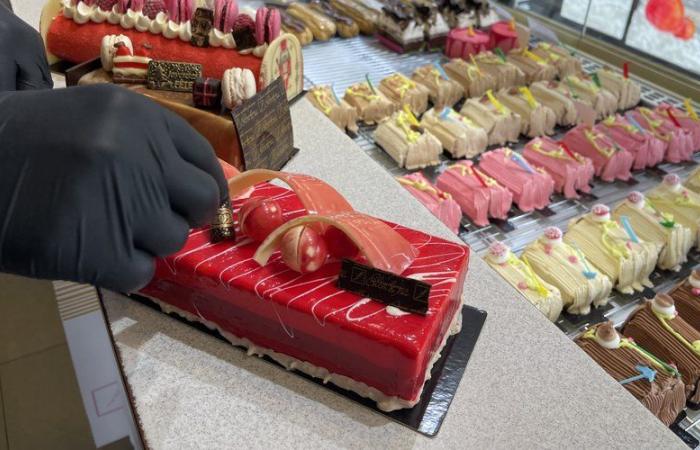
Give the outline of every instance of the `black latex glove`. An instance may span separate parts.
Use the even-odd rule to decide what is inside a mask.
[[[54,90],[0,93],[0,271],[33,277],[77,281],[128,292],[141,288],[153,277],[154,256],[169,255],[181,248],[186,239],[189,227],[211,221],[221,201],[228,199],[227,184],[211,146],[181,118],[140,95],[111,84]]]
[[[17,17],[7,8],[0,4],[0,91],[7,91],[51,88],[53,84],[41,37],[37,31]]]

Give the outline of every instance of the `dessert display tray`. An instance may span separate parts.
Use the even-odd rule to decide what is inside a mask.
[[[694,162],[678,164],[662,164],[653,169],[634,172],[631,181],[609,183],[594,179],[592,193],[577,200],[568,200],[556,193],[549,207],[543,210],[524,213],[513,206],[507,221],[492,221],[489,226],[479,227],[463,216],[458,236],[478,255],[483,255],[492,241],[504,241],[517,253],[539,236],[545,227],[557,226],[565,230],[570,220],[587,212],[597,203],[613,205],[621,201],[633,190],[646,191],[660,183],[664,175],[674,172],[684,179],[700,162],[700,154],[696,154]],[[350,39],[336,39],[323,43],[313,43],[303,49],[305,62],[305,88],[330,84],[340,99],[347,87],[368,77],[376,85],[381,79],[395,72],[409,75],[420,65],[447,61],[441,52],[420,52],[400,54],[389,51],[372,38],[359,37]],[[691,269],[700,263],[700,252],[694,249],[690,253],[688,262],[680,272],[656,271],[652,276],[655,287],[644,292],[631,295],[614,294],[608,305],[584,316],[561,315],[555,324],[566,334],[572,338],[591,325],[606,320],[611,320],[617,325],[621,324],[642,299],[667,290],[677,282],[686,277]],[[398,176],[413,172],[399,167],[390,156],[375,144],[373,137],[374,126],[360,126],[359,132],[351,136],[362,150],[393,175]],[[642,105],[652,107],[663,102],[681,108],[683,100],[640,79],[634,79],[641,85]],[[685,430],[700,440],[700,411],[689,410],[684,418],[672,427],[680,436]],[[440,165],[421,170],[431,182],[454,161],[443,152]],[[583,64],[584,70],[590,73],[602,67],[602,63],[587,55],[577,53]],[[519,143],[509,146],[519,153],[529,139],[521,137]],[[566,130],[559,128],[553,138],[560,139]],[[488,150],[500,147],[492,146]]]
[[[438,432],[446,415],[480,334],[487,315],[484,311],[465,305],[462,309],[462,328],[460,332],[448,338],[440,357],[433,366],[430,379],[426,381],[420,402],[412,408],[386,412],[378,409],[375,402],[331,383],[325,384],[322,379],[313,377],[295,369],[290,369],[267,356],[260,356],[264,361],[293,373],[311,382],[324,387],[339,395],[358,403],[394,421],[429,437],[434,437]],[[190,321],[174,313],[167,314],[177,320],[228,343],[229,341],[219,333],[200,323]],[[131,298],[162,313],[158,305],[146,297],[132,294]],[[240,351],[247,351],[242,346]]]

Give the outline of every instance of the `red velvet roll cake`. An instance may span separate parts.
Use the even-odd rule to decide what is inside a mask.
[[[562,141],[569,149],[591,159],[595,168],[595,174],[600,177],[603,181],[611,182],[617,179],[624,180],[628,180],[631,176],[630,170],[634,161],[634,155],[626,150],[619,147],[608,137],[595,130],[596,129],[582,123],[570,131],[565,135]]]
[[[265,355],[285,366],[353,391],[377,402],[379,408],[387,411],[414,406],[419,400],[424,385],[449,336],[458,331],[461,324],[461,295],[468,264],[469,248],[358,213],[332,187],[313,177],[252,169],[229,180],[234,213],[238,220],[236,240],[211,243],[208,229],[193,230],[184,248],[174,255],[158,260],[154,280],[141,291],[168,312],[173,312],[217,330],[235,345],[247,347],[249,354]],[[427,311],[425,315],[360,296],[336,287],[340,269],[339,258],[349,258],[371,267],[430,284]],[[266,182],[277,178],[291,186],[291,191]],[[239,196],[251,189],[250,199]]]
[[[596,131],[606,135],[612,139],[617,145],[634,155],[633,170],[641,170],[647,167],[653,167],[662,162],[665,152],[666,145],[660,140],[647,131],[632,124],[625,118],[618,114],[614,116],[610,116],[597,124],[595,127]]]
[[[645,107],[640,107],[626,113],[626,117],[630,118],[657,138],[664,142],[666,147],[664,160],[668,162],[675,163],[691,160],[693,153],[693,139],[690,133],[684,129],[672,123],[668,115],[665,116]]]
[[[155,60],[196,63],[202,66],[203,76],[221,79],[225,70],[235,67],[252,70],[260,90],[279,76],[283,77],[290,98],[300,93],[303,86],[303,65],[299,41],[291,34],[280,34],[281,20],[278,10],[261,8],[255,18],[239,12],[236,0],[219,0],[207,3],[199,0],[175,0],[171,1],[153,0],[61,0],[61,8],[56,8],[57,0],[51,0],[44,10],[58,9],[58,13],[46,27],[45,39],[48,51],[56,58],[78,64],[100,56],[102,37],[110,35],[124,35],[131,39],[134,51],[148,49],[149,56]],[[206,9],[206,4],[213,6],[213,10]],[[197,16],[197,11],[205,12]]]
[[[512,204],[513,196],[511,192],[496,181],[475,167],[471,161],[465,160],[448,167],[437,179],[437,187],[445,192],[450,193],[465,214],[478,226],[485,226],[489,224],[489,217],[505,220]]]
[[[548,137],[534,139],[526,144],[523,153],[524,158],[533,165],[543,168],[552,178],[554,182],[554,191],[563,194],[566,198],[573,199],[579,198],[579,192],[589,193],[591,189],[590,185],[595,171],[592,161],[569,149],[564,145]]]

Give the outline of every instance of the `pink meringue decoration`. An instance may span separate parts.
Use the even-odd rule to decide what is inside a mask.
[[[686,130],[691,136],[693,151],[700,151],[700,119],[693,118],[689,113],[673,106],[665,104],[660,104],[655,110],[656,113],[662,115],[668,115],[668,110],[670,110],[674,118],[678,121],[682,128]]]
[[[239,9],[236,0],[216,0],[214,12],[214,26],[221,31],[225,33],[229,33],[232,32],[235,20],[239,13]]]
[[[562,141],[570,150],[579,153],[583,156],[590,158],[595,169],[595,174],[605,181],[611,182],[617,179],[623,180],[627,180],[631,178],[631,174],[630,170],[634,161],[634,155],[628,151],[619,147],[608,137],[586,124],[580,124],[566,134]]]
[[[482,172],[474,167],[471,161],[463,160],[448,168],[437,178],[437,188],[450,194],[459,205],[462,211],[466,215],[478,226],[485,226],[489,224],[488,218],[491,217],[505,220],[512,204],[512,193]]]
[[[530,165],[522,156],[508,148],[502,148],[482,154],[478,167],[512,192],[514,201],[522,211],[527,212],[548,207],[554,188],[554,182],[551,176],[543,169]]]
[[[401,185],[454,233],[458,233],[462,213],[460,207],[450,194],[443,192],[438,189],[420,172],[416,172],[405,176],[397,178]]]
[[[116,4],[117,8],[117,12],[122,13],[122,14],[126,13],[130,6],[131,1],[129,0],[119,0]]]
[[[194,9],[194,0],[166,0],[166,8],[168,12],[169,21],[170,20],[177,23],[181,23],[190,21],[192,17]]]
[[[131,0],[131,2],[129,8],[135,12],[140,12],[142,11],[144,6],[145,0]]]
[[[645,107],[640,107],[626,113],[644,128],[656,137],[664,142],[666,146],[665,155],[665,161],[675,163],[691,160],[693,152],[693,144],[691,134],[684,129],[675,126],[666,114],[662,115]]]
[[[541,137],[532,140],[526,144],[523,154],[527,161],[538,167],[543,168],[552,178],[554,182],[554,190],[569,199],[579,199],[579,192],[587,193],[591,191],[590,183],[594,175],[595,170],[592,161],[577,153],[573,152],[563,145],[549,137]]]
[[[543,236],[544,234],[545,238],[551,241],[557,241],[563,238],[563,233],[560,228],[559,228],[555,226],[551,226],[544,229]]]
[[[652,167],[662,162],[665,152],[665,147],[664,143],[645,130],[640,130],[619,114],[610,117],[598,123],[595,127],[597,131],[610,137],[616,144],[634,155],[633,170],[641,170],[647,167]]]

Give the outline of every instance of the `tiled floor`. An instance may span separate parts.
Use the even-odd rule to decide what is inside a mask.
[[[95,448],[83,407],[52,288],[50,282],[30,280],[0,273],[0,450],[45,449],[82,449]]]

